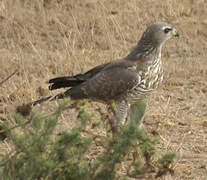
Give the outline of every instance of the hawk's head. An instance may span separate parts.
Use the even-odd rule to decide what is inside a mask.
[[[175,28],[171,25],[163,22],[158,22],[160,23],[155,23],[149,26],[143,34],[142,38],[141,39],[143,43],[149,43],[156,46],[162,45],[165,41],[173,37],[179,37],[179,34]]]

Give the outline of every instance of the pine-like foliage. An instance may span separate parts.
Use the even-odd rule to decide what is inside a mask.
[[[17,135],[12,132],[6,124],[3,126],[8,136],[14,145],[15,151],[5,155],[1,163],[2,173],[2,180],[87,180],[108,180],[138,178],[142,179],[144,178],[151,179],[165,175],[168,172],[172,172],[170,166],[175,156],[175,153],[168,153],[159,158],[155,156],[156,151],[155,146],[157,139],[152,137],[142,129],[135,124],[130,123],[123,127],[119,135],[113,136],[108,132],[107,136],[103,138],[103,151],[92,162],[86,157],[88,152],[89,152],[95,138],[93,135],[83,136],[89,116],[85,109],[86,102],[80,107],[79,112],[80,126],[69,131],[65,131],[55,137],[53,132],[57,124],[58,119],[68,103],[68,101],[64,100],[59,107],[54,115],[48,117],[44,117],[39,114],[31,113],[29,120],[24,118],[20,115],[15,113],[13,117],[19,126],[21,133]]]

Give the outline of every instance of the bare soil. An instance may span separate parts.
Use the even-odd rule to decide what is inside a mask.
[[[207,174],[207,29],[207,0],[159,0],[155,1],[149,0],[131,0],[127,1],[113,0],[102,1],[94,0],[53,0],[1,0],[0,5],[0,82],[15,70],[19,71],[12,77],[0,86],[0,121],[9,121],[12,125],[16,124],[10,117],[10,113],[14,111],[17,106],[57,92],[49,92],[46,81],[51,78],[64,75],[73,75],[77,73],[84,72],[97,65],[117,59],[126,55],[136,44],[145,28],[151,23],[158,21],[165,21],[175,26],[180,33],[180,39],[168,41],[163,49],[162,58],[165,65],[165,76],[163,85],[151,96],[145,118],[144,125],[148,131],[159,135],[160,139],[158,146],[159,152],[173,151],[178,154],[173,168],[175,172],[174,175],[167,175],[161,179],[173,180],[207,180]],[[73,110],[69,110],[62,116],[59,127],[60,130],[70,128],[76,124]],[[47,112],[52,112],[57,103],[46,103],[38,107],[34,111]],[[6,139],[0,143],[0,155],[13,149]],[[100,104],[95,103],[91,110],[96,109]]]

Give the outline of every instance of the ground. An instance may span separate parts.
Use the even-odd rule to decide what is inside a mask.
[[[10,113],[14,111],[17,106],[50,94],[45,81],[56,76],[71,75],[86,71],[95,66],[125,56],[136,44],[145,28],[151,23],[157,21],[165,21],[175,26],[180,34],[180,38],[168,41],[163,48],[162,59],[165,66],[165,75],[163,85],[151,95],[144,123],[148,131],[159,136],[158,150],[162,152],[173,151],[178,154],[173,168],[175,172],[174,175],[167,175],[162,179],[187,180],[185,179],[202,180],[207,180],[207,54],[207,0],[156,0],[131,0],[127,1],[115,0],[100,1],[96,0],[53,0],[1,0],[0,5],[0,82],[17,69],[16,74],[6,82],[0,85],[0,121],[8,120],[12,124],[16,124],[9,117]],[[62,116],[60,128],[69,128],[74,122],[70,110]],[[9,143],[5,139],[0,145],[0,155],[11,150]],[[37,108],[36,111],[54,109],[50,102]]]

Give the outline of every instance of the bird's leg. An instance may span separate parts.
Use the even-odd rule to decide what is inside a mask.
[[[129,111],[128,119],[126,120],[131,120],[129,121],[139,125],[140,128],[142,125],[143,120],[147,105],[147,99],[142,99],[140,100],[136,103],[135,104],[131,104]],[[133,157],[133,161],[137,161],[136,160],[139,156],[138,150],[136,146],[135,147],[132,153]]]
[[[125,124],[127,117],[129,105],[127,101],[125,100],[120,101],[115,103],[114,101],[111,105],[112,110],[114,115],[113,120],[112,133],[115,133],[116,134],[120,132],[122,126]]]
[[[129,111],[128,121],[129,120],[137,124],[140,126],[142,126],[143,118],[144,120],[144,115],[146,110],[147,104],[147,99],[142,99],[137,102],[138,103],[131,104]]]

